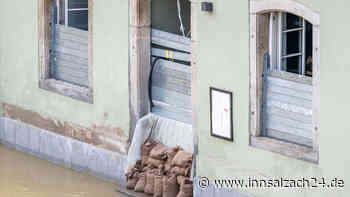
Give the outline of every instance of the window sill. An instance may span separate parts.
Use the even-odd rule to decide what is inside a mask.
[[[260,137],[250,136],[250,145],[253,147],[261,149],[280,154],[286,156],[316,164],[319,164],[318,151],[315,151],[311,148],[295,144],[282,141],[267,137]]]
[[[83,87],[65,82],[53,79],[42,79],[44,80],[40,80],[39,87],[45,90],[60,94],[61,95],[67,96],[72,98],[78,100],[92,104],[93,104],[93,97],[92,90],[89,88]]]

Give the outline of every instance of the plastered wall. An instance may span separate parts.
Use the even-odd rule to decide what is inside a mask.
[[[280,177],[289,178],[312,177],[331,179],[336,178],[344,179],[346,188],[329,189],[322,188],[304,189],[255,189],[243,190],[257,197],[329,197],[346,197],[350,195],[348,184],[350,180],[350,157],[347,153],[350,127],[347,123],[350,95],[346,90],[350,67],[348,59],[350,38],[350,28],[347,15],[350,4],[347,0],[325,1],[298,0],[307,6],[320,13],[321,22],[320,29],[321,71],[320,142],[320,163],[316,165],[255,148],[249,146],[248,116],[249,98],[249,5],[247,0],[226,1],[212,0],[214,4],[214,13],[201,12],[200,4],[196,4],[197,13],[196,17],[197,49],[197,92],[199,148],[198,175],[213,178],[246,178],[250,177],[263,178],[273,178]],[[59,121],[67,121],[91,128],[95,124],[121,127],[127,137],[129,132],[128,75],[128,0],[95,0],[94,13],[94,50],[93,54],[94,104],[89,104],[43,90],[38,88],[39,76],[37,16],[38,10],[37,1],[9,0],[1,0],[0,8],[0,102],[12,104],[41,114]],[[210,136],[209,91],[210,86],[233,92],[233,107],[234,143],[224,141]]]
[[[350,4],[347,0],[327,1],[315,1],[307,0],[299,1],[320,14],[321,22],[320,28],[321,76],[320,137],[320,161],[318,165],[298,160],[249,146],[249,65],[249,5],[247,0],[229,1],[212,0],[214,7],[214,13],[205,13],[200,10],[200,4],[197,5],[198,13],[196,18],[197,22],[196,31],[198,38],[198,75],[197,86],[199,150],[198,175],[213,178],[271,178],[282,177],[286,178],[315,177],[320,178],[324,177],[328,180],[339,178],[345,180],[345,188],[337,188],[329,189],[325,188],[297,189],[286,188],[282,189],[238,189],[260,197],[326,197],[330,196],[345,197],[350,195],[350,190],[347,184],[350,180],[349,166],[350,162],[350,157],[347,153],[350,126],[347,122],[350,96],[349,92],[345,91],[350,69],[347,56],[350,52],[349,44],[350,40],[350,28],[347,15]],[[209,90],[210,86],[233,92],[233,107],[234,143],[224,141],[210,136],[210,117]]]
[[[0,70],[0,102],[14,105],[30,111],[36,112],[43,116],[58,122],[67,122],[84,127],[91,128],[98,125],[111,128],[118,127],[123,131],[120,137],[127,140],[129,133],[129,111],[128,88],[128,1],[124,0],[94,0],[93,21],[93,70],[94,104],[90,104],[76,100],[47,91],[39,89],[38,24],[38,0],[27,1],[19,0],[2,0],[0,3]]]

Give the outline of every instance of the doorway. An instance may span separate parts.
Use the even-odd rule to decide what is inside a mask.
[[[191,52],[191,3],[187,0],[152,0],[151,7],[151,68],[149,86],[149,97],[151,108],[151,112],[162,117],[163,117],[190,124],[192,124],[192,102],[191,93],[192,87]]]

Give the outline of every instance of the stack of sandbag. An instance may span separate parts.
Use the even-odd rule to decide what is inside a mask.
[[[126,173],[127,181],[127,189],[134,190],[137,192],[143,192],[154,197],[193,197],[193,184],[190,178],[193,158],[193,154],[188,152],[183,151],[180,147],[170,148],[163,145],[148,138],[141,148],[141,156],[142,160],[136,162],[134,167]]]

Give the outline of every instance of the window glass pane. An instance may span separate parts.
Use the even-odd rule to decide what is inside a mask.
[[[63,25],[65,24],[65,1],[63,0],[57,0],[59,8],[58,11],[58,24]]]
[[[68,26],[73,27],[84,30],[88,31],[88,11],[86,10],[84,11],[69,11],[68,14]]]
[[[302,27],[302,18],[292,14],[288,13],[283,13],[282,18],[282,30],[286,30],[291,29],[298,28]]]
[[[68,0],[68,8],[71,9],[84,8],[88,8],[88,0]]]
[[[299,31],[286,32],[282,33],[282,54],[283,56],[302,52],[302,32],[301,30]]]
[[[282,70],[288,72],[294,73],[297,74],[301,74],[302,72],[301,68],[302,62],[302,56],[296,56],[292,57],[284,58],[282,60]]]
[[[308,76],[312,76],[312,69],[313,51],[313,47],[312,43],[313,41],[312,28],[312,24],[308,23],[310,22],[304,21],[306,22],[305,45],[305,75]]]

